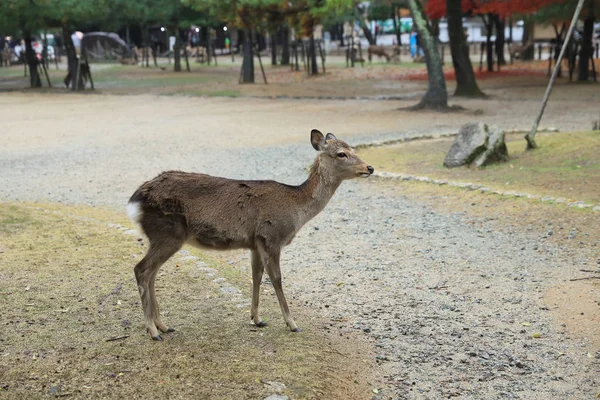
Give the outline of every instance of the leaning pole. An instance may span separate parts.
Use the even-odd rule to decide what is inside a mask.
[[[550,80],[544,95],[541,109],[535,121],[531,131],[524,136],[527,142],[527,150],[536,149],[537,145],[535,141],[535,137],[539,123],[542,117],[551,92],[560,68],[564,54],[567,48],[577,21],[585,0],[579,0],[563,45],[561,51],[557,60]]]

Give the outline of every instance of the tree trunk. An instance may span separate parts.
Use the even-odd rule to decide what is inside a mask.
[[[252,32],[248,29],[244,31],[243,56],[243,74],[242,83],[255,83],[254,74],[254,59],[252,41]]]
[[[181,66],[181,43],[179,35],[179,31],[178,27],[175,27],[174,31],[175,37],[175,42],[173,47],[174,59],[174,72],[180,72],[182,71]]]
[[[205,30],[206,36],[206,41],[205,45],[206,51],[206,60],[208,65],[210,65],[212,60],[212,56],[211,35],[211,29],[208,25]]]
[[[457,85],[454,96],[481,97],[485,97],[484,93],[478,88],[469,54],[469,47],[464,34],[462,22],[462,9],[461,0],[446,0],[448,30],[450,47]]]
[[[128,47],[131,51],[131,47],[130,30],[129,25],[126,25],[126,42],[128,46]]]
[[[522,44],[528,44],[534,42],[534,26],[535,26],[533,21],[527,21],[524,25],[523,35],[522,40]],[[520,56],[522,60],[533,60],[535,55],[535,50],[533,46],[531,48],[524,52]]]
[[[344,23],[342,23],[338,25],[339,32],[340,38],[339,36],[340,43],[340,47],[344,47],[345,46],[344,41]]]
[[[363,31],[365,37],[371,46],[372,45],[376,45],[376,41],[371,32],[370,28],[366,22],[365,18],[362,11],[357,6],[357,15],[359,23],[360,26]]]
[[[493,48],[491,39],[493,27],[494,26],[493,21],[493,14],[488,14],[487,19],[483,14],[481,17],[486,27],[486,58],[487,68],[488,72],[494,72]]]
[[[42,86],[41,80],[39,75],[38,66],[39,63],[37,59],[35,51],[32,46],[32,40],[30,31],[25,31],[25,44],[26,48],[25,53],[25,58],[29,68],[30,86],[33,88]]]
[[[590,61],[593,55],[592,40],[594,32],[594,8],[593,10],[594,3],[590,0],[588,14],[584,22],[584,27],[579,56],[579,64],[578,81],[587,81],[589,77],[589,69]]]
[[[431,34],[428,27],[427,17],[419,0],[408,0],[407,3],[412,15],[417,32],[420,36],[423,49],[425,54],[428,74],[428,90],[419,104],[413,107],[413,109],[420,109],[424,108],[436,110],[444,110],[448,109],[446,85],[442,65],[441,59],[435,39]]]
[[[147,25],[143,23],[142,28],[142,60],[141,64],[142,68],[144,66],[144,62],[146,63],[146,67],[149,67],[148,40],[148,32]]]
[[[289,35],[290,31],[288,26],[283,26],[282,31],[282,46],[281,61],[281,65],[289,65],[290,61],[289,42]]]
[[[277,40],[276,35],[276,31],[274,30],[270,33],[271,41],[271,64],[275,66],[277,65],[277,49],[276,42]]]
[[[311,67],[311,74],[313,75],[317,75],[318,73],[318,64],[316,54],[316,49],[314,37],[314,33],[311,33],[309,44],[310,59]]]
[[[79,82],[76,86],[77,78],[77,73],[78,59],[76,51],[70,33],[70,31],[67,26],[62,26],[63,41],[67,55],[68,73],[65,79],[65,85],[71,88],[71,90],[75,90],[75,87],[83,89],[84,85],[83,78],[80,74]]]
[[[397,41],[397,45],[400,46],[402,45],[401,38],[401,33],[400,28],[397,21],[397,9],[396,7],[392,7],[392,17],[394,30],[396,37]]]
[[[505,21],[498,15],[494,15],[494,20],[496,28],[496,35],[495,46],[498,66],[502,66],[507,64],[504,56],[505,36]]]

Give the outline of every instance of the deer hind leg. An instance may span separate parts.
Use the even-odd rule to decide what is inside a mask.
[[[296,324],[290,315],[290,314],[286,299],[283,292],[280,265],[280,249],[274,250],[267,250],[259,246],[259,250],[261,258],[269,276],[276,293],[281,310],[285,321],[290,330],[294,332],[300,332],[301,330]]]
[[[153,340],[163,340],[159,334],[158,329],[165,333],[171,330],[160,320],[158,303],[156,299],[155,288],[155,279],[159,269],[171,256],[181,248],[183,242],[169,240],[162,242],[151,242],[147,255],[135,266],[134,270],[142,303],[147,331]]]
[[[137,264],[134,270],[144,312],[145,322],[149,335],[156,340],[163,340],[158,331],[169,332],[174,331],[163,323],[160,317],[158,304],[155,291],[155,281],[159,268],[175,253],[181,248],[187,237],[185,221],[172,214],[168,216],[157,210],[144,210],[140,221],[144,232],[148,237],[150,243],[148,251],[144,258]]]
[[[252,262],[251,260],[252,267],[253,289],[252,297],[251,314],[251,318],[254,324],[258,327],[264,327],[268,324],[260,318],[258,311],[260,290],[261,282],[264,270],[264,265],[261,256],[257,250],[252,250]]]
[[[155,279],[158,272],[159,268],[156,268],[152,277],[149,283],[149,293],[151,297],[152,305],[152,317],[155,325],[161,332],[166,333],[174,332],[175,330],[169,327],[163,323],[160,317],[159,306],[156,298],[155,287]]]

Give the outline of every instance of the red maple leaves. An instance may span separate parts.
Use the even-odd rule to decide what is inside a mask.
[[[564,3],[566,0],[462,0],[462,9],[464,13],[470,12],[475,15],[479,15],[491,13],[496,14],[503,18],[516,14],[531,14],[543,7],[553,3]],[[429,0],[426,9],[427,14],[431,19],[443,18],[446,14],[446,0]]]

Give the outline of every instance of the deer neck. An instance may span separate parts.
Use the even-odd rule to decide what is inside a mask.
[[[320,158],[317,158],[311,168],[309,176],[305,182],[300,187],[303,193],[301,201],[303,206],[300,208],[301,212],[300,216],[302,225],[315,216],[325,207],[339,186],[342,180],[332,175],[320,161]]]

